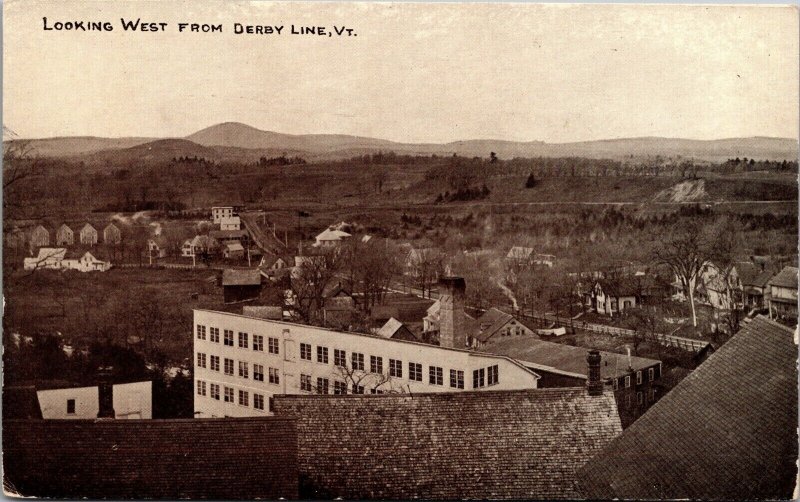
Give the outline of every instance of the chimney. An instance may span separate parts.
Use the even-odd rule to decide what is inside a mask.
[[[588,367],[587,391],[590,396],[599,396],[603,394],[603,383],[601,379],[601,374],[600,370],[601,364],[601,357],[598,350],[590,350],[587,357]]]
[[[111,382],[113,367],[100,367],[98,371],[99,391],[99,409],[97,417],[100,418],[115,418],[115,412],[113,406],[113,386]]]
[[[465,324],[464,302],[466,286],[463,277],[450,276],[439,279],[440,299],[440,314],[439,343],[441,347],[456,348],[467,348],[467,334],[465,330]]]

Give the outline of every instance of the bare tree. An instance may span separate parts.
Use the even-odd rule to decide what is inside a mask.
[[[668,266],[680,282],[682,289],[690,304],[693,326],[697,328],[697,319],[695,303],[695,292],[704,270],[714,256],[715,240],[699,223],[693,221],[683,222],[677,224],[670,235],[665,238],[652,252],[653,259],[656,263]]]
[[[307,323],[315,319],[318,310],[324,306],[324,299],[323,294],[326,287],[341,269],[344,254],[340,248],[327,249],[313,255],[302,257],[300,264],[293,271],[291,279],[291,287],[295,302],[294,309]]]
[[[411,271],[417,285],[420,289],[423,297],[430,296],[432,286],[443,272],[444,268],[445,258],[444,254],[440,250],[433,248],[422,248],[413,250],[409,258],[409,263]]]

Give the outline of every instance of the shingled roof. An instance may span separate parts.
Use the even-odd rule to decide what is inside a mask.
[[[543,370],[548,367],[580,377],[586,377],[586,349],[569,345],[541,340],[535,334],[509,337],[496,338],[481,349],[485,352],[506,356],[518,361],[526,366],[535,368],[541,366]],[[611,352],[601,351],[602,360],[601,367],[601,378],[605,379],[623,376],[630,374],[628,354],[619,354]],[[630,365],[633,371],[639,370],[659,365],[660,361],[642,357],[630,356]]]
[[[580,471],[583,495],[589,498],[704,499],[754,500],[791,498],[796,478],[798,403],[796,362],[798,349],[793,341],[792,330],[759,315],[747,325],[646,413]]]
[[[786,266],[767,283],[772,286],[798,289],[798,268],[796,267]]]
[[[244,286],[261,285],[261,272],[257,269],[224,269],[222,276],[222,286]]]
[[[277,416],[297,418],[301,498],[429,499],[574,498],[579,494],[574,490],[576,470],[622,431],[613,395],[589,396],[583,388],[562,388],[513,391],[486,391],[449,393],[325,396],[275,396],[273,408]]]
[[[163,499],[198,498],[210,499],[297,498],[296,440],[295,425],[291,420],[270,418],[230,419],[151,420],[11,420],[3,422],[3,448],[4,486],[7,493],[40,497],[110,499],[144,498]]]

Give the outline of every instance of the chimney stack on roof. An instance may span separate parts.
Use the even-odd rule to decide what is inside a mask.
[[[590,350],[587,357],[588,367],[588,373],[587,388],[589,396],[599,396],[603,394],[603,383],[601,379],[601,356],[599,350]]]
[[[113,367],[100,367],[98,370],[99,396],[99,409],[97,417],[100,418],[115,418],[115,411],[113,407],[113,386],[111,380],[113,369]]]
[[[456,348],[467,348],[467,336],[465,324],[464,301],[466,288],[465,281],[462,277],[449,276],[439,279],[440,295],[440,316],[439,343],[441,347]]]

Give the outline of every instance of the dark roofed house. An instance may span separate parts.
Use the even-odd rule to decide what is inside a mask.
[[[111,499],[201,499],[297,499],[298,484],[295,424],[290,420],[271,418],[229,419],[150,420],[9,420],[3,422],[3,448],[4,486],[6,493],[37,497]]]
[[[791,499],[797,477],[798,435],[797,347],[793,339],[793,330],[760,315],[742,329],[581,470],[580,477],[582,495],[589,498],[704,499],[731,500]]]
[[[496,338],[482,348],[483,351],[512,358],[516,360],[541,376],[538,384],[539,388],[558,387],[572,387],[582,385],[586,383],[585,362],[586,349],[539,339],[536,335],[518,336]],[[601,380],[614,391],[623,427],[627,427],[657,401],[662,368],[659,360],[602,351]]]
[[[227,269],[223,271],[222,278],[223,295],[225,303],[231,303],[254,300],[258,298],[261,292],[262,286],[262,275],[258,269]]]
[[[584,388],[446,393],[325,396],[276,396],[273,403],[276,416],[297,418],[300,498],[431,499],[560,499],[577,497],[575,474],[578,468],[622,431],[614,400],[609,393],[591,396]]]
[[[474,348],[482,348],[487,343],[492,340],[504,337],[511,336],[534,335],[534,331],[517,319],[513,315],[495,308],[491,308],[478,318],[474,324],[473,334],[469,338],[470,345]]]
[[[777,274],[768,281],[769,292],[768,297],[769,312],[770,318],[775,319],[784,320],[793,325],[797,322],[798,316],[798,309],[797,305],[798,297],[798,268],[789,266],[786,266]]]

